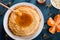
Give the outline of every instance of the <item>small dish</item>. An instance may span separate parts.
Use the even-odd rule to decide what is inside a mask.
[[[60,9],[60,7],[56,6],[56,4],[52,1],[54,0],[50,0],[51,3],[55,8]],[[57,1],[58,1],[59,0],[57,0]]]

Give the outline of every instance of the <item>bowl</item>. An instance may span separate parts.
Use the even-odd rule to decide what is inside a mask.
[[[55,2],[54,4],[53,0],[50,0],[51,3],[56,9],[60,9],[60,7],[55,6]]]
[[[38,7],[33,4],[25,2],[21,2],[23,3],[18,3],[10,7],[12,9],[16,8],[15,7],[23,5],[30,6],[33,8],[37,8],[36,9],[38,12],[40,16],[41,20],[39,27],[39,28],[36,33],[30,36],[22,37],[16,36],[9,30],[8,25],[8,19],[11,12],[12,11],[8,10],[7,11],[5,14],[3,22],[4,29],[8,35],[12,38],[16,40],[30,40],[36,38],[41,32],[43,28],[44,23],[44,19],[43,15],[41,11]]]

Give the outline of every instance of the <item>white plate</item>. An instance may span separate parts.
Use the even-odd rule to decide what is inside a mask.
[[[50,1],[51,3],[55,8],[60,9],[60,7],[58,7],[54,5],[55,3],[51,0]]]
[[[11,7],[9,8],[13,9],[18,6],[25,5],[30,6],[34,8],[37,8],[35,9],[39,11],[38,12],[40,15],[41,20],[40,25],[38,31],[34,34],[30,36],[26,37],[21,37],[13,35],[8,28],[8,18],[10,14],[11,11],[9,10],[7,10],[6,14],[5,14],[3,22],[4,28],[7,34],[12,38],[16,40],[25,40],[29,39],[30,40],[36,38],[41,32],[44,24],[44,20],[43,15],[40,9],[36,6],[30,3],[22,2],[23,3],[18,3],[14,5]]]

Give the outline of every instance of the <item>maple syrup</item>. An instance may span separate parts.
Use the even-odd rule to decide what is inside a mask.
[[[33,21],[31,15],[24,13],[22,13],[22,16],[18,17],[20,16],[18,16],[17,15],[15,20],[17,24],[24,27],[29,26],[32,22]]]

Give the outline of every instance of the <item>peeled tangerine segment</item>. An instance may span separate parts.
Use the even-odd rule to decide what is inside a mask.
[[[54,27],[50,27],[49,30],[50,33],[54,34],[56,30],[56,29],[55,25]]]
[[[59,14],[54,17],[54,21],[57,23],[60,23],[60,14]]]
[[[57,32],[60,32],[60,24],[58,25],[57,26]]]
[[[55,24],[54,20],[50,17],[47,22],[48,25],[53,27]]]

